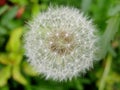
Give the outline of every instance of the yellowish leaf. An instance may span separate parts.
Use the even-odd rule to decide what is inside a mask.
[[[27,85],[28,83],[24,76],[22,75],[20,71],[20,67],[18,66],[14,66],[13,69],[13,76],[14,80],[15,80],[23,85]]]
[[[27,62],[23,62],[23,66],[22,64],[23,68],[23,71],[28,75],[33,76],[37,76],[37,72],[35,72],[35,70],[31,67],[33,66],[30,66]]]
[[[0,71],[0,87],[2,87],[7,84],[8,79],[11,77],[11,66],[7,66],[5,67],[1,70]]]
[[[22,28],[18,28],[14,30],[12,31],[14,32],[12,32],[9,40],[7,44],[6,49],[7,51],[18,52],[21,48],[20,49],[21,45],[21,40],[20,39],[22,35],[22,30],[23,32]]]

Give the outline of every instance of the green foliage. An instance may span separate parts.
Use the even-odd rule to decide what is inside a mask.
[[[20,47],[21,45],[20,38],[22,34],[22,28],[17,28],[16,30],[12,30],[14,31],[12,32],[6,47],[6,51],[8,51],[9,53],[9,51],[17,53],[15,52],[19,52]]]
[[[7,0],[5,4],[6,5],[0,6],[0,90],[90,90],[120,90],[120,68],[119,70],[120,62],[120,0]],[[103,53],[102,54],[103,58],[99,61],[94,64],[94,69],[90,70],[86,75],[79,77],[75,78],[71,81],[63,82],[58,82],[50,80],[46,80],[40,74],[39,78],[34,70],[26,61],[27,60],[25,56],[24,57],[24,52],[22,38],[24,31],[25,33],[26,23],[27,21],[31,20],[32,17],[35,16],[40,12],[45,11],[50,5],[57,6],[63,5],[64,6],[72,6],[77,8],[84,12],[90,17],[88,18],[92,18],[98,29],[99,30],[102,37],[102,43],[103,49],[101,49]],[[0,4],[1,2],[3,0],[0,0]]]
[[[6,85],[7,83],[8,78],[9,79],[11,75],[10,70],[11,69],[10,66],[7,66],[3,68],[0,73],[0,78],[1,76],[0,81],[0,87]]]

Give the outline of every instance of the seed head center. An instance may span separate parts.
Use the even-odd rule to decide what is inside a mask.
[[[59,31],[57,32],[53,32],[48,38],[49,44],[49,48],[51,51],[56,53],[57,54],[62,55],[66,55],[71,53],[71,52],[74,48],[74,35],[70,33],[68,33],[64,31]]]

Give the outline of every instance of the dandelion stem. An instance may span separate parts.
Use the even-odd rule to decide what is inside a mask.
[[[106,63],[104,71],[100,82],[99,89],[97,90],[104,90],[106,81],[106,79],[110,71],[110,69],[112,62],[112,55],[109,54],[106,59]]]

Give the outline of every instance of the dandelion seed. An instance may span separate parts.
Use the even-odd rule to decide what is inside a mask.
[[[43,74],[46,78],[46,79],[51,78],[55,80],[59,80],[60,81],[70,79],[84,73],[88,70],[93,67],[93,64],[94,60],[97,60],[96,52],[98,52],[99,44],[95,44],[99,42],[99,37],[96,33],[96,30],[94,26],[91,21],[92,20],[87,20],[87,18],[78,10],[74,8],[64,7],[54,8],[50,7],[46,12],[40,13],[30,24],[29,22],[30,27],[29,28],[30,30],[26,33],[24,37],[25,41],[26,56],[28,57],[30,63],[35,69],[39,74]]]

